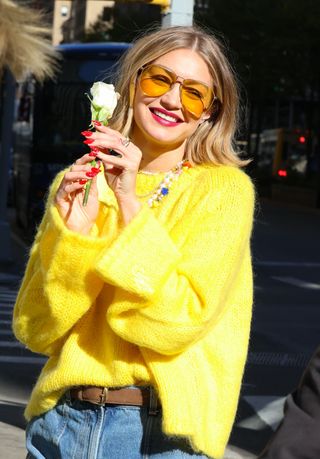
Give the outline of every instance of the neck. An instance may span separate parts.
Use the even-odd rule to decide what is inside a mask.
[[[139,169],[150,172],[166,172],[173,168],[178,163],[183,160],[184,156],[184,149],[185,145],[184,143],[174,148],[169,147],[156,144],[152,144],[148,142],[139,142],[139,139],[132,138],[133,142],[141,149],[142,153],[142,158]]]

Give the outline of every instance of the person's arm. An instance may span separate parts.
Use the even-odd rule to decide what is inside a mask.
[[[227,299],[235,285],[244,281],[238,277],[238,273],[243,264],[250,270],[249,247],[254,201],[254,192],[250,180],[241,171],[229,169],[208,186],[197,182],[191,190],[190,201],[195,194],[199,199],[193,201],[179,220],[176,228],[172,228],[169,235],[168,231],[153,214],[151,209],[145,206],[125,228],[116,240],[105,250],[96,266],[96,271],[104,281],[116,287],[113,304],[108,308],[107,319],[113,331],[122,338],[139,346],[148,348],[163,354],[173,354],[181,352],[187,347],[206,333],[219,319]],[[203,190],[201,194],[198,190],[199,186]]]
[[[319,439],[320,423],[320,346],[319,346],[309,363],[302,377],[298,387],[286,400],[284,417],[277,430],[263,451],[259,456],[259,459],[315,459],[320,457],[320,443]]]
[[[57,176],[51,187],[45,213],[30,253],[30,257],[14,308],[13,329],[17,338],[33,351],[50,355],[59,349],[61,342],[72,327],[85,313],[91,306],[102,287],[103,282],[94,271],[94,263],[99,253],[108,243],[107,237],[102,238],[97,236],[84,236],[68,229],[61,218],[58,210],[53,203],[55,195],[63,176],[64,172]]]

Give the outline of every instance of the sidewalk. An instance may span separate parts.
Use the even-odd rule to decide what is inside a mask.
[[[1,383],[0,392],[0,459],[24,459],[26,455],[24,435],[24,430],[22,425],[18,426],[17,419],[21,420],[21,424],[23,424],[22,413],[26,400],[18,396],[19,400],[13,401],[5,386]],[[22,276],[27,256],[27,245],[15,234],[11,233],[11,246],[12,260],[6,263],[0,262],[0,292],[6,292],[1,294],[3,296],[7,295],[8,290],[12,288],[12,293],[16,288],[17,282]],[[13,212],[9,208],[9,219],[13,216]]]
[[[22,412],[27,399],[22,394],[13,400],[9,393],[1,385],[0,392],[0,459],[24,459],[26,455],[25,444],[25,437],[23,425],[23,421],[18,425],[17,419],[22,419]],[[28,249],[27,246],[18,235],[12,232],[11,234],[12,250],[12,261],[8,263],[0,263],[0,294],[2,289],[5,289],[14,282],[15,283],[22,276],[26,261]],[[227,449],[224,459],[254,459],[257,457],[248,452],[231,445]]]

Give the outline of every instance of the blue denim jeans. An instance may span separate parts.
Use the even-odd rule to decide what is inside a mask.
[[[162,433],[161,424],[162,418],[160,409],[156,415],[148,406],[140,407],[123,405],[107,406],[101,406],[77,400],[71,401],[68,396],[64,396],[55,407],[42,415],[32,419],[27,426],[26,437],[26,444],[28,452],[27,459],[166,459],[181,459],[193,457],[200,459],[208,458],[204,455],[195,453],[184,438],[168,437]]]

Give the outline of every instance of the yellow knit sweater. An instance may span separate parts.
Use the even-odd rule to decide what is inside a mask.
[[[250,237],[253,216],[254,194],[252,183],[244,172],[232,166],[197,166],[183,172],[159,207],[150,209],[146,204],[125,228],[120,218],[116,200],[101,174],[98,181],[100,213],[90,236],[83,236],[66,228],[52,200],[63,174],[58,175],[51,188],[44,218],[39,228],[15,307],[13,328],[17,338],[32,350],[49,356],[35,387],[25,413],[27,419],[51,409],[67,388],[75,385],[120,386],[135,384],[153,384],[158,391],[163,409],[163,429],[166,434],[187,436],[194,449],[218,459],[222,457],[234,419],[247,352],[252,304],[252,276],[250,250]],[[161,177],[138,174],[137,195],[146,194],[159,184]]]

